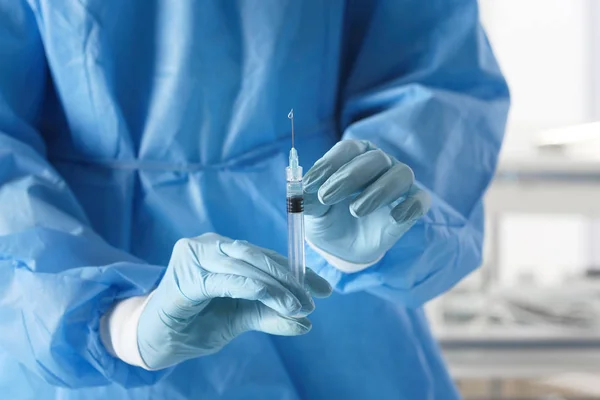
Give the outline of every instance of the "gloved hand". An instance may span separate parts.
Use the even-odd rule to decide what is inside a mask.
[[[307,240],[315,247],[342,260],[355,264],[371,264],[379,260],[416,221],[427,212],[430,206],[430,198],[428,194],[414,185],[413,171],[407,166],[366,141],[345,140],[338,143],[313,165],[304,177],[305,227]]]
[[[328,297],[332,290],[328,282],[309,269],[306,272],[306,287],[310,293],[295,280],[288,269],[287,259],[275,252],[255,246],[243,241],[236,241],[210,233],[191,239],[182,239],[176,243],[165,275],[147,303],[140,317],[137,336],[139,352],[146,365],[152,369],[161,369],[192,358],[216,352],[241,333],[252,330],[278,335],[291,336],[307,333],[312,326],[306,316],[316,308],[310,294],[318,297]]]

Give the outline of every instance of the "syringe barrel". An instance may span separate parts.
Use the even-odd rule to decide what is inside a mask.
[[[287,201],[288,225],[288,261],[290,270],[296,279],[303,285],[305,273],[304,223],[302,181],[298,180],[288,181],[286,189]]]

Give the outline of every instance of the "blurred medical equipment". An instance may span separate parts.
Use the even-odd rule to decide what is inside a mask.
[[[600,287],[589,286],[582,282],[578,284],[574,282],[564,287],[548,288],[525,287],[505,288],[496,288],[485,293],[462,292],[458,291],[451,293],[444,299],[443,318],[443,323],[448,326],[505,326],[571,330],[574,333],[600,333]]]
[[[569,380],[563,376],[572,373],[596,376],[600,374],[600,286],[587,282],[567,282],[563,288],[541,288],[529,287],[505,288],[491,287],[485,292],[475,292],[471,290],[458,290],[447,294],[438,306],[442,317],[432,326],[439,341],[453,378],[461,382],[479,381],[487,382],[488,399],[504,399],[505,390],[513,380],[526,380],[534,382],[555,381],[558,377],[564,388]]]
[[[302,168],[299,164],[298,154],[295,148],[294,137],[294,114],[293,108],[287,116],[291,120],[292,134],[292,147],[289,154],[289,165],[286,169],[286,175],[287,179],[286,190],[288,222],[288,257],[289,267],[293,275],[303,285],[305,272],[305,255],[304,208],[304,203],[302,179]]]
[[[314,310],[315,306],[310,294],[289,275],[286,258],[273,251],[255,246],[243,241],[236,241],[213,233],[209,233],[195,238],[179,240],[176,244],[166,273],[158,287],[151,295],[140,317],[137,344],[146,369],[162,369],[192,358],[215,353],[240,334],[247,331],[260,331],[275,335],[292,336],[303,334],[310,330],[312,323],[305,317]],[[313,295],[326,298],[331,292],[331,285],[308,269],[307,285]]]
[[[492,398],[500,391],[505,380],[518,378],[547,379],[567,373],[600,374],[600,282],[593,268],[583,269],[573,276],[566,273],[559,286],[542,286],[533,270],[527,272],[527,280],[509,284],[503,281],[501,268],[503,241],[502,228],[506,215],[513,213],[538,215],[542,214],[587,216],[591,221],[600,217],[600,158],[575,156],[571,144],[559,143],[559,135],[553,132],[541,146],[568,146],[559,153],[545,151],[531,158],[513,158],[503,160],[486,198],[489,250],[479,277],[481,281],[471,280],[431,303],[430,313],[433,329],[440,342],[453,377],[460,380],[491,379],[490,393]],[[535,265],[541,274],[545,265]]]

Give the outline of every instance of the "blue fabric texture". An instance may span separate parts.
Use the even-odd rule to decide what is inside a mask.
[[[476,0],[272,1],[0,0],[0,394],[9,399],[339,399],[458,399],[420,305],[449,288],[480,264],[483,228],[482,197],[495,169],[508,107],[508,89],[481,28]],[[277,337],[258,332],[244,333],[215,354],[189,360],[163,371],[145,371],[110,356],[99,341],[99,318],[117,300],[151,292],[162,278],[176,240],[212,232],[286,254],[285,168],[290,144],[288,112],[293,106],[296,117],[296,147],[306,169],[342,139],[366,140],[413,170],[416,184],[431,196],[431,209],[374,266],[350,275],[338,271],[308,247],[307,264],[333,285],[335,292],[329,299],[317,300],[310,333],[296,337]]]

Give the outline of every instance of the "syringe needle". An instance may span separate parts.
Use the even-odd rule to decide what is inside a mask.
[[[293,110],[292,108],[288,115],[288,117],[291,121],[292,131],[292,148],[294,148],[294,115]]]

